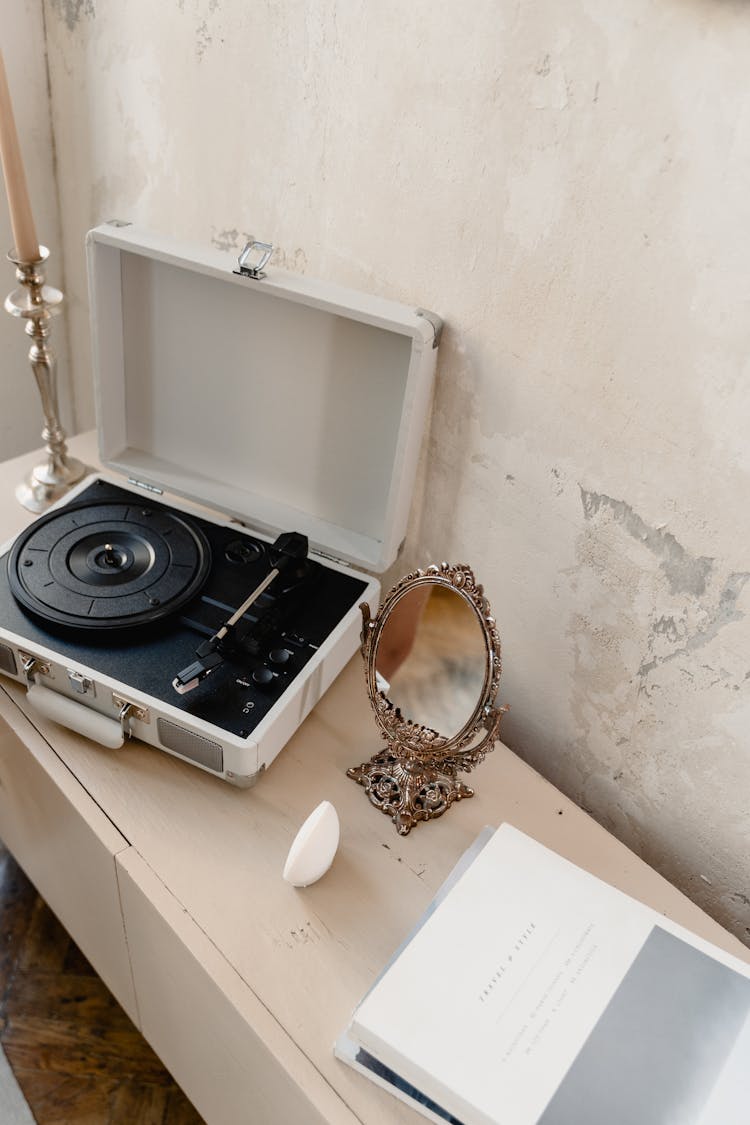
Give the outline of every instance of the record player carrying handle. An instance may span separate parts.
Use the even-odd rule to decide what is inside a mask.
[[[124,742],[123,732],[119,722],[87,707],[66,696],[37,684],[32,684],[27,691],[27,699],[33,709],[40,715],[77,732],[108,748],[115,749],[120,748]]]

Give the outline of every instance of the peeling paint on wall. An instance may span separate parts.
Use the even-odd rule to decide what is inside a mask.
[[[609,512],[614,520],[623,527],[631,537],[639,541],[660,560],[659,564],[668,578],[671,593],[683,592],[699,596],[705,592],[707,577],[711,571],[714,560],[706,557],[692,557],[671,533],[665,531],[663,527],[651,527],[624,501],[587,491],[579,485],[585,518],[591,520],[602,512]]]
[[[66,25],[69,31],[73,31],[84,18],[93,19],[96,14],[94,0],[48,0],[52,10]]]
[[[732,573],[722,584],[717,597],[702,600],[697,610],[686,606],[678,623],[673,616],[659,618],[651,627],[652,638],[664,637],[670,646],[669,650],[644,661],[639,668],[638,675],[642,681],[657,667],[664,663],[690,654],[712,642],[723,628],[732,623],[741,621],[745,615],[738,607],[738,599],[750,577],[750,573]],[[728,672],[724,678],[730,677]]]
[[[201,60],[208,49],[213,43],[213,37],[209,31],[207,21],[201,21],[196,30],[196,54],[199,61]]]
[[[272,263],[282,269],[290,270],[292,272],[303,274],[306,272],[308,263],[305,252],[300,246],[291,251],[287,251],[282,247],[276,247],[273,254]]]
[[[254,236],[245,232],[241,232],[235,228],[226,228],[216,231],[211,237],[211,244],[221,251],[228,251],[233,249],[242,250],[248,242],[254,241]]]

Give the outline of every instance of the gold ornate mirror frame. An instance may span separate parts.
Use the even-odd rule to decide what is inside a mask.
[[[482,762],[497,738],[501,718],[508,708],[495,706],[501,671],[501,646],[496,624],[483,590],[466,564],[443,564],[409,573],[390,590],[375,616],[371,617],[368,604],[362,604],[363,626],[361,638],[367,689],[376,720],[387,746],[368,761],[347,770],[347,775],[364,787],[372,805],[391,817],[400,835],[407,835],[418,822],[441,816],[454,802],[474,795],[474,790],[457,779],[460,772],[469,772]],[[475,707],[467,722],[456,735],[450,737],[406,718],[378,686],[376,671],[378,647],[385,627],[394,608],[410,592],[426,585],[448,588],[463,597],[475,614],[482,631],[486,656],[484,682]]]

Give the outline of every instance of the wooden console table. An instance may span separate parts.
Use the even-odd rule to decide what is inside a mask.
[[[750,952],[501,744],[476,773],[477,796],[454,807],[445,818],[401,838],[344,772],[376,750],[378,737],[365,694],[360,658],[356,656],[256,787],[242,792],[139,742],[112,752],[27,713],[24,687],[0,679],[0,835],[80,947],[210,1125],[343,1125],[420,1122],[424,1119],[333,1058],[332,1045],[354,1007],[482,825],[508,820],[570,859],[748,961]],[[280,879],[285,856],[299,825],[322,799],[333,801],[342,822],[342,841],[334,866],[322,881],[306,890],[295,890]],[[14,501],[13,489],[38,453],[0,466],[0,540],[8,539],[32,519]],[[96,456],[91,434],[73,440],[72,451],[92,465]]]

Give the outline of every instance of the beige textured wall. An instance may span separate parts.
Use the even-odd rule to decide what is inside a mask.
[[[750,5],[739,0],[569,0],[565,2],[346,0],[171,0],[45,0],[80,421],[91,422],[82,234],[95,221],[115,216],[223,246],[239,246],[248,232],[276,242],[278,264],[435,308],[447,321],[432,431],[405,564],[443,558],[473,562],[500,620],[505,649],[504,697],[513,705],[504,736],[511,745],[746,940],[750,939],[748,796],[750,789],[750,547],[747,521],[750,403]]]
[[[51,250],[48,272],[49,283],[63,287],[63,268],[54,167],[54,157],[47,75],[43,11],[39,0],[0,0],[0,47],[3,53],[27,178],[38,239]],[[29,340],[20,324],[0,308],[0,461],[39,445],[43,422],[40,401],[28,361]],[[7,294],[17,285],[14,269],[4,258],[14,244],[3,183],[0,174],[0,307]],[[68,384],[66,323],[59,318],[54,326],[51,344],[58,359],[61,411],[64,423],[69,429],[72,425],[71,397]]]

